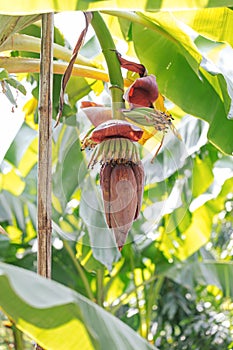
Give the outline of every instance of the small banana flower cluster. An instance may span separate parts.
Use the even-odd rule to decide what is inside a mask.
[[[112,120],[101,124],[96,128],[92,132],[83,142],[82,148],[91,147],[95,147],[93,154],[89,163],[89,167],[93,167],[98,160],[102,166],[100,172],[100,183],[102,191],[106,221],[108,226],[113,229],[118,249],[121,250],[125,243],[129,231],[133,223],[139,216],[142,201],[144,186],[144,171],[135,142],[139,140],[142,136],[143,132],[140,128],[128,122],[119,120]]]
[[[126,241],[127,235],[134,221],[138,218],[142,201],[144,186],[144,171],[135,142],[144,143],[157,132],[162,132],[163,137],[159,147],[152,161],[158,153],[162,145],[164,136],[169,127],[179,138],[179,135],[172,123],[172,116],[166,110],[163,103],[163,97],[159,92],[155,76],[152,74],[148,75],[145,67],[141,64],[135,63],[122,58],[120,54],[116,51],[121,67],[130,70],[139,74],[139,78],[136,79],[125,92],[124,97],[130,108],[122,110],[122,114],[128,121],[113,120],[112,117],[111,109],[92,102],[83,102],[81,106],[85,111],[86,115],[96,128],[84,138],[82,145],[82,149],[88,148],[94,148],[93,154],[89,163],[89,167],[93,168],[97,161],[101,163],[100,181],[103,197],[106,221],[109,227],[113,229],[119,250],[121,250]],[[160,105],[160,110],[154,107],[155,102]]]

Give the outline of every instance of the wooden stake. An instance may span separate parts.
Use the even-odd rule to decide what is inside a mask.
[[[38,220],[38,242],[37,265],[37,270],[40,275],[50,279],[51,275],[51,236],[52,232],[51,205],[51,189],[52,167],[52,94],[53,72],[53,46],[54,24],[54,18],[53,13],[42,15],[42,36],[41,49],[40,72],[40,87],[39,110],[39,148],[38,171]],[[43,350],[39,345],[35,345],[37,350]]]
[[[52,91],[53,73],[52,69],[53,65],[53,34],[54,30],[53,19],[53,13],[42,15],[42,37],[41,48],[40,79],[39,117],[39,148],[38,171],[38,253],[37,258],[38,264],[37,266],[39,274],[50,279],[51,275],[51,235],[52,231],[51,210],[51,186],[52,166],[51,162],[52,158]]]

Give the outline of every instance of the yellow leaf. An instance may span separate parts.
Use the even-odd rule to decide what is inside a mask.
[[[29,146],[24,154],[20,160],[20,162],[18,166],[18,169],[22,175],[22,176],[26,177],[29,172],[32,168],[37,162],[38,156],[38,138],[36,137],[32,142],[30,146]]]
[[[104,13],[103,17],[108,28],[111,28],[111,34],[115,42],[115,39],[119,40],[120,39],[124,39],[123,37],[121,28],[117,17],[113,16],[105,15]]]
[[[124,283],[121,278],[119,278],[118,276],[114,278],[112,283],[111,283],[107,293],[106,300],[109,304],[111,304],[118,298],[123,294],[125,284]]]
[[[31,99],[27,101],[23,107],[23,112],[25,113],[25,117],[26,119],[27,115],[31,115],[35,110],[37,106],[38,102],[36,98],[34,97],[31,98]]]
[[[181,233],[181,237],[177,237],[176,231],[168,232],[170,233],[164,232],[163,234],[162,241],[160,249],[164,251],[165,255],[169,258],[175,256],[181,260],[185,260],[199,249],[209,241],[211,233],[212,223],[212,219],[207,208],[203,206],[193,212],[192,217],[191,223],[186,230]]]
[[[139,144],[144,145],[146,141],[150,139],[152,137],[157,133],[157,130],[155,128],[151,128],[151,130],[150,131],[146,130],[143,131],[143,134],[141,138],[138,142]],[[139,127],[143,128],[142,126]]]
[[[211,8],[199,10],[177,11],[174,12],[174,16],[192,28],[199,33],[205,36],[210,38],[215,41],[220,42],[228,42],[231,46],[233,43],[232,28],[232,24],[233,14],[231,9],[226,7]]]
[[[34,121],[34,114],[38,105],[38,100],[34,97],[33,97],[28,101],[27,101],[23,107],[23,111],[25,114],[25,120],[30,127],[35,130],[39,129],[38,128],[38,126]]]
[[[184,247],[183,251],[184,252],[180,251],[180,255],[183,253],[188,252],[190,256],[192,254],[205,244],[207,243],[209,239],[211,234],[212,222],[212,218],[209,213],[208,209],[204,206],[202,206],[193,212],[192,221],[191,225],[189,227],[184,233],[186,237],[185,240],[187,247],[187,248]]]
[[[223,293],[217,286],[213,285],[208,285],[207,287],[207,291],[216,297],[222,297]]]
[[[67,221],[63,220],[60,220],[59,223],[62,230],[66,232],[73,232],[73,228],[72,225],[70,225]]]
[[[129,41],[128,44],[128,51],[126,53],[127,56],[132,57],[137,57],[136,52],[135,54],[135,49],[133,41]]]
[[[170,112],[175,119],[175,123],[177,120],[177,119],[181,119],[186,115],[188,114],[184,112],[181,108],[176,105],[173,106],[173,107],[169,109]]]
[[[20,176],[17,174],[17,170],[13,168],[13,169],[6,174],[2,174],[2,189],[3,189],[17,196],[21,195],[25,187],[25,182],[21,180]]]
[[[22,81],[26,79],[27,79],[28,75],[28,73],[18,73],[20,74],[16,74],[15,77],[16,77],[18,81]]]
[[[155,108],[159,110],[168,114],[169,114],[166,108],[165,107],[164,103],[164,99],[163,95],[162,95],[159,93],[158,97],[154,103]]]
[[[6,229],[9,237],[13,243],[21,243],[22,231],[18,228],[14,226],[7,226],[7,228]]]
[[[196,156],[194,162],[192,180],[193,178],[193,197],[197,197],[206,191],[213,181],[214,180],[214,176],[212,170],[212,165],[211,161],[209,157],[204,157],[206,158],[202,159],[198,156]]]
[[[104,88],[104,85],[102,81],[101,80],[97,80],[89,78],[85,78],[87,82],[90,86],[93,91],[94,91],[97,96],[101,94]]]
[[[52,195],[52,203],[53,207],[58,213],[62,214],[63,210],[62,211],[62,207],[58,198],[53,194]]]
[[[27,241],[29,241],[34,238],[35,238],[36,234],[36,232],[31,221],[32,220],[27,220],[26,225]]]
[[[72,225],[74,226],[72,227],[78,228],[80,225],[79,221],[75,215],[73,214],[69,215],[66,215],[66,220]]]
[[[135,267],[134,272],[135,283],[137,286],[142,284],[144,282],[143,279],[142,272],[141,268],[136,268]]]
[[[3,174],[0,173],[0,192],[3,188]]]

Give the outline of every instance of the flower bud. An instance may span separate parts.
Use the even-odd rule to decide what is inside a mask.
[[[100,183],[103,196],[106,221],[108,226],[113,229],[118,248],[121,250],[126,240],[129,231],[133,223],[139,216],[142,200],[144,188],[144,171],[135,142],[141,139],[143,132],[140,128],[128,122],[120,120],[111,120],[100,125],[93,130],[83,141],[83,149],[87,147],[94,148],[94,150],[88,166],[92,168],[99,161],[102,166],[100,173]]]
[[[113,229],[118,248],[121,250],[126,241],[127,235],[133,223],[133,221],[137,219],[140,211],[143,193],[144,183],[144,171],[141,163],[135,164],[131,162],[118,164],[116,163],[107,163],[102,166],[100,174],[100,182],[103,196],[106,220],[109,227]]]
[[[144,107],[153,107],[153,102],[157,99],[159,94],[155,76],[151,74],[147,76],[136,79],[132,85],[128,88],[124,95],[125,100],[129,102],[132,108],[137,107],[143,106]]]

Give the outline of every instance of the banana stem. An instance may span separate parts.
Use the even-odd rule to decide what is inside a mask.
[[[93,12],[93,18],[91,23],[100,43],[108,68],[109,78],[111,85],[110,90],[111,88],[112,102],[112,110],[113,118],[118,119],[123,119],[121,114],[120,109],[124,107],[123,97],[124,87],[124,82],[121,71],[120,63],[116,54],[116,48],[114,42],[110,33],[106,25],[106,24],[101,16],[98,12]]]
[[[68,242],[65,240],[63,240],[63,245],[66,251],[69,255],[73,264],[77,271],[84,285],[87,295],[90,300],[94,301],[94,296],[91,289],[87,278],[84,272],[83,268],[79,262],[76,258],[74,253]]]
[[[104,279],[104,270],[102,269],[98,269],[97,272],[96,285],[97,283],[97,294],[96,292],[97,298],[97,304],[103,307],[104,297],[104,283],[103,285]]]
[[[14,342],[14,349],[17,350],[23,350],[25,345],[23,339],[23,335],[22,331],[20,331],[13,323],[12,327]]]

